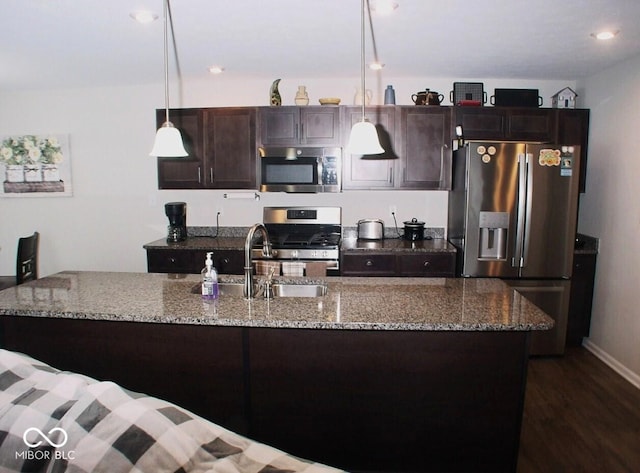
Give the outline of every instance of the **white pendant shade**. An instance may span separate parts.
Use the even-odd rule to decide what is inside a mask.
[[[367,155],[378,154],[382,154],[385,150],[381,147],[376,129],[374,125],[368,121],[364,120],[353,125],[350,136],[347,148],[347,152],[351,154]]]
[[[169,122],[165,122],[157,131],[152,151],[150,152],[150,156],[161,157],[184,157],[188,155],[184,147],[180,131]]]

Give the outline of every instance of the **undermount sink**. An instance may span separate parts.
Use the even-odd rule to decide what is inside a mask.
[[[275,297],[318,297],[326,295],[327,291],[327,286],[322,284],[295,284],[273,283],[273,292]]]
[[[274,297],[320,297],[327,294],[327,286],[323,284],[299,284],[277,283],[273,283],[272,287]],[[243,283],[218,283],[220,297],[229,296],[243,297]],[[199,284],[192,288],[193,293],[199,294],[201,289]],[[260,300],[262,293],[261,287],[256,298]]]

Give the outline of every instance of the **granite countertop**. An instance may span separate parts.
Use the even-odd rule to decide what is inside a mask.
[[[446,240],[441,238],[426,239],[421,241],[412,241],[396,238],[387,239],[376,241],[359,240],[355,238],[342,239],[341,250],[345,252],[362,252],[367,251],[390,252],[434,252],[455,253],[457,249]],[[169,243],[163,238],[143,245],[143,249],[166,250],[244,250],[245,238],[229,236],[212,237],[208,236],[191,236],[181,242]]]
[[[240,250],[244,251],[245,237],[221,236],[217,237],[203,236],[191,236],[180,242],[167,242],[165,238],[154,241],[143,245],[143,249],[166,250]]]
[[[360,330],[473,331],[514,331],[545,330],[553,327],[553,320],[536,306],[498,279],[434,278],[406,278],[328,277],[312,281],[307,278],[278,278],[279,281],[302,284],[312,282],[323,282],[328,288],[326,296],[310,298],[283,298],[246,300],[240,296],[223,295],[215,304],[204,303],[192,289],[200,283],[199,275],[173,275],[152,273],[83,272],[66,271],[34,281],[0,291],[0,315],[183,324],[258,327]],[[220,275],[220,282],[241,282],[243,277]]]
[[[594,237],[578,233],[576,236],[576,239],[574,251],[575,254],[597,254],[599,247],[599,239]]]

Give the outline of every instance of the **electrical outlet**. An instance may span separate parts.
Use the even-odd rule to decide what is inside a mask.
[[[390,205],[389,208],[389,212],[392,216],[395,215],[397,216],[397,206],[395,205]]]

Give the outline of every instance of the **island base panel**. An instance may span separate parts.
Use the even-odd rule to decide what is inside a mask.
[[[243,364],[243,329],[231,327],[206,327],[194,325],[165,324],[28,317],[2,317],[2,348],[25,353],[56,368],[84,374],[100,380],[113,381],[127,389],[155,396],[175,403],[195,413],[240,433],[246,433]]]
[[[331,464],[348,470],[409,472],[426,471],[515,471],[518,451],[523,405],[529,338],[529,332],[439,332],[327,331],[254,329],[249,334],[251,427],[250,436],[298,455]]]

